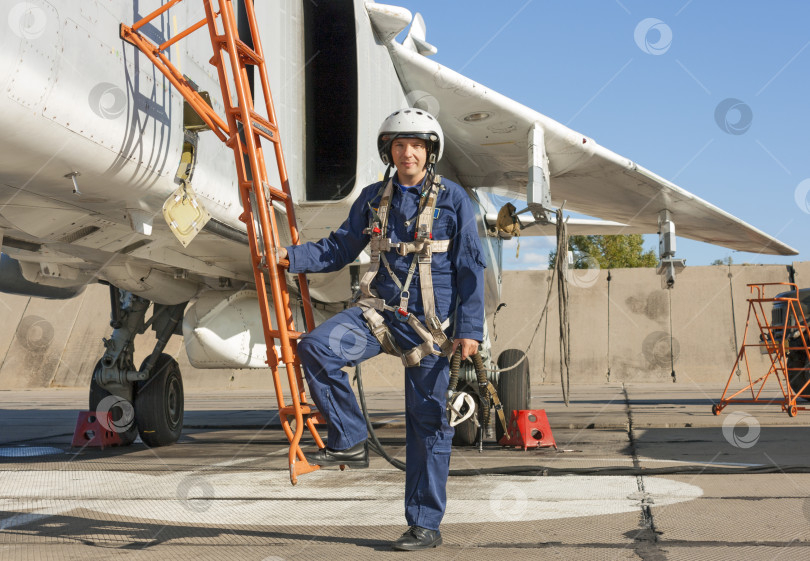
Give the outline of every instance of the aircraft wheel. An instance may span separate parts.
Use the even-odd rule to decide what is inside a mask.
[[[178,363],[170,355],[163,353],[157,360],[149,379],[138,383],[135,401],[135,411],[138,429],[142,440],[147,446],[154,447],[173,444],[179,439],[182,429],[184,413],[184,396],[182,379]]]
[[[499,369],[508,368],[513,366],[522,360],[518,366],[507,371],[500,373],[497,388],[499,398],[503,407],[504,416],[508,425],[513,410],[526,410],[530,408],[530,399],[531,395],[530,384],[530,376],[528,358],[521,360],[526,356],[523,351],[516,349],[507,349],[499,355],[497,365]],[[505,433],[496,415],[495,422],[496,438],[499,442]]]
[[[477,433],[477,427],[473,418],[477,418],[478,412],[476,411],[470,418],[455,426],[455,431],[452,442],[453,446],[471,446],[475,444]],[[476,404],[476,408],[478,407],[477,392],[475,388],[468,381],[460,381],[458,387],[458,391],[462,391],[472,395]]]
[[[721,410],[720,409],[717,404],[713,404],[711,410],[714,416],[715,414],[715,416],[719,415]]]
[[[129,445],[137,438],[138,434],[133,406],[131,402],[123,397],[113,395],[103,387],[96,382],[96,374],[102,368],[100,359],[95,366],[89,389],[89,410],[98,413],[112,412],[112,424],[109,428],[118,434],[122,445]]]

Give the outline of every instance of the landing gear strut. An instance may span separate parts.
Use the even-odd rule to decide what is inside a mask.
[[[145,445],[152,447],[172,444],[178,440],[182,429],[184,402],[182,380],[178,364],[173,358],[163,352],[172,334],[176,332],[186,304],[168,305],[155,304],[150,319],[144,320],[151,302],[110,285],[112,337],[104,340],[106,350],[94,369],[90,389],[89,404],[92,411],[111,411],[113,430],[118,432],[123,444],[131,444],[139,433]],[[134,365],[134,340],[136,335],[144,333],[149,326],[156,331],[157,342],[150,356],[146,358],[138,370]]]

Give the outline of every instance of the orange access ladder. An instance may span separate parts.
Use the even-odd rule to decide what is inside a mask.
[[[243,214],[239,217],[246,225],[267,350],[267,362],[272,372],[282,426],[290,442],[289,461],[291,483],[296,484],[298,476],[320,468],[308,463],[300,447],[304,426],[308,428],[318,447],[325,446],[314,425],[322,419],[307,401],[295,344],[301,333],[295,329],[284,269],[288,266],[288,261],[279,259],[277,253],[280,242],[273,202],[283,202],[293,243],[298,245],[299,237],[283,152],[252,0],[244,0],[253,47],[240,40],[232,0],[217,0],[219,9],[215,12],[211,0],[204,0],[205,18],[159,45],[149,40],[139,30],[184,0],[172,0],[131,26],[120,25],[120,37],[140,50],[182,95],[218,138],[234,150]],[[166,53],[171,46],[203,27],[207,27],[214,51],[210,63],[217,68],[225,112],[225,121],[212,109],[186,77],[171,63]],[[272,143],[282,188],[269,186],[262,141]],[[266,118],[256,110],[248,81],[248,66],[254,67],[266,106]],[[298,277],[307,327],[311,331],[314,323],[306,278],[301,273]],[[291,392],[291,405],[285,402],[279,370],[280,361],[284,363]],[[275,348],[276,339],[280,347],[280,358]],[[270,297],[275,314],[274,329]]]
[[[810,377],[798,388],[794,388],[790,382],[792,374],[805,370],[804,366],[797,367],[789,365],[788,354],[794,351],[807,360],[806,364],[810,364],[810,334],[800,301],[797,285],[790,283],[755,283],[747,285],[754,297],[748,299],[749,306],[742,346],[739,352],[720,401],[712,406],[712,412],[717,416],[729,404],[778,404],[790,417],[795,417],[799,410],[807,410],[808,407],[797,405],[797,398],[801,397],[810,399]],[[770,362],[767,374],[753,380],[748,354],[750,348],[756,349],[756,354],[768,354]],[[765,304],[777,302],[785,302],[785,313],[782,324],[771,325]],[[749,383],[742,389],[729,395],[729,388],[740,364],[744,364]],[[762,395],[765,385],[769,378],[774,378],[778,384],[782,395],[781,399],[774,399]],[[766,287],[789,286],[796,296],[766,297]],[[760,334],[759,343],[746,344],[751,318],[755,318]],[[752,398],[737,398],[749,390]]]

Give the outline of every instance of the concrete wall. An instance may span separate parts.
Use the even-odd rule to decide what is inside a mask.
[[[735,266],[689,267],[679,276],[674,290],[663,290],[653,269],[632,269],[572,271],[569,280],[569,319],[571,334],[570,383],[589,384],[616,381],[726,383],[742,341],[748,310],[748,283],[789,282],[788,269],[780,265],[760,266]],[[94,365],[103,352],[102,337],[110,336],[108,287],[93,284],[78,297],[64,302],[0,294],[4,321],[0,333],[0,390],[39,387],[87,387]],[[489,321],[495,356],[509,347],[528,351],[533,383],[559,384],[559,332],[557,286],[553,284],[546,314],[540,322],[551,277],[551,271],[522,271],[503,274],[503,308]],[[187,389],[273,388],[268,370],[196,370],[189,365],[179,337],[173,337],[166,351],[179,359]],[[382,356],[365,363],[364,378],[367,386],[403,386],[401,365],[397,358]],[[151,331],[136,339],[136,364],[140,364],[155,342]],[[810,287],[810,262],[794,263],[798,285]],[[749,354],[753,374],[764,374],[768,367],[767,356]],[[754,318],[746,341],[754,343],[759,335]],[[772,287],[770,296],[780,291]]]
[[[678,278],[674,290],[662,290],[659,278],[652,269],[623,269],[593,272],[585,279],[573,277],[569,285],[569,319],[571,334],[570,380],[572,384],[602,383],[607,381],[724,383],[731,371],[743,338],[748,312],[749,283],[788,282],[789,276],[785,265],[767,266],[736,266],[688,267]],[[548,314],[537,330],[551,271],[522,271],[504,274],[503,292],[506,305],[495,317],[495,355],[508,348],[528,349],[534,383],[559,383],[560,364],[558,310],[556,280],[550,297]],[[810,287],[810,263],[796,263],[796,282]],[[766,357],[751,353],[749,359],[753,372],[765,373],[770,363]],[[760,332],[752,316],[746,342],[756,343]],[[770,287],[768,296],[783,290],[778,287]]]

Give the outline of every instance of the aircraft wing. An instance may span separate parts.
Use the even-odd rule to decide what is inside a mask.
[[[669,210],[679,236],[747,252],[787,255],[798,254],[793,248],[635,163],[599,145],[593,140],[454,71],[423,56],[420,52],[427,52],[422,31],[418,50],[391,40],[388,45],[393,61],[411,105],[436,113],[446,136],[446,155],[453,165],[462,184],[468,187],[493,188],[499,192],[525,199],[528,177],[529,133],[536,123],[543,129],[549,169],[552,204],[570,211],[624,224],[629,228],[622,233],[657,232],[659,211]]]

